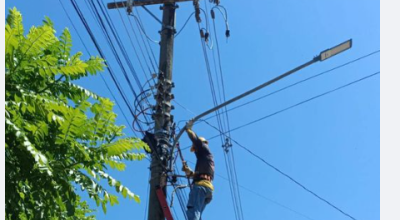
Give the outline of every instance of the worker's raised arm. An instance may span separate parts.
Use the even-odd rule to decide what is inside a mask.
[[[198,143],[198,142],[202,143],[201,142],[196,134],[196,133],[191,130],[193,125],[193,121],[189,120],[191,121],[187,122],[186,127],[186,131],[189,137],[193,143]]]
[[[198,141],[198,137],[191,129],[187,128],[186,131],[189,137],[193,143],[197,142]]]

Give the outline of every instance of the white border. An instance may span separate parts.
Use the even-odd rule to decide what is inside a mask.
[[[380,168],[381,180],[381,219],[385,219],[389,220],[396,219],[400,219],[400,212],[398,212],[400,195],[400,183],[399,179],[400,171],[400,157],[399,153],[400,143],[400,122],[399,118],[400,112],[400,67],[399,69],[400,61],[400,43],[400,32],[398,28],[398,22],[400,18],[398,11],[400,2],[396,1],[381,0],[381,19],[380,23],[381,27],[381,88],[381,150],[380,160],[381,166]]]

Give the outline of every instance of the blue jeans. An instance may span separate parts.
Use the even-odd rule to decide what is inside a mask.
[[[187,211],[186,211],[188,219],[189,220],[200,220],[201,218],[202,213],[204,210],[206,206],[212,199],[212,191],[209,187],[199,186],[195,184],[194,183],[193,187],[190,192],[187,207]]]

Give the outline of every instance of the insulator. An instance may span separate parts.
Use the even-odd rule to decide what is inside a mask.
[[[162,72],[160,72],[158,76],[158,79],[162,80],[163,78],[164,80],[164,73]]]
[[[162,82],[160,80],[157,85],[157,89],[161,94],[164,90],[163,87],[164,87]]]
[[[196,5],[195,8],[195,17],[197,22],[200,23],[201,22],[200,13],[200,9],[198,5]]]
[[[230,30],[228,28],[225,33],[226,37],[229,38],[230,36]]]
[[[208,42],[209,37],[209,33],[207,32],[206,31],[204,38],[205,38],[205,42]]]
[[[211,9],[211,15],[212,19],[215,19],[215,13],[213,9]]]
[[[171,103],[168,101],[164,101],[161,103],[165,106],[163,107],[166,107],[170,109],[171,107]]]
[[[165,90],[170,89],[172,88],[173,82],[170,80],[165,80],[164,83],[165,87],[164,85],[165,89]]]
[[[201,38],[205,38],[204,32],[202,28],[200,31]]]

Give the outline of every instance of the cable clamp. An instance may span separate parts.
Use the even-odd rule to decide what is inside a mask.
[[[161,31],[159,31],[160,35],[164,30],[169,30],[173,32],[173,34],[176,34],[177,32],[175,28],[173,26],[169,25],[163,25],[163,27]]]

